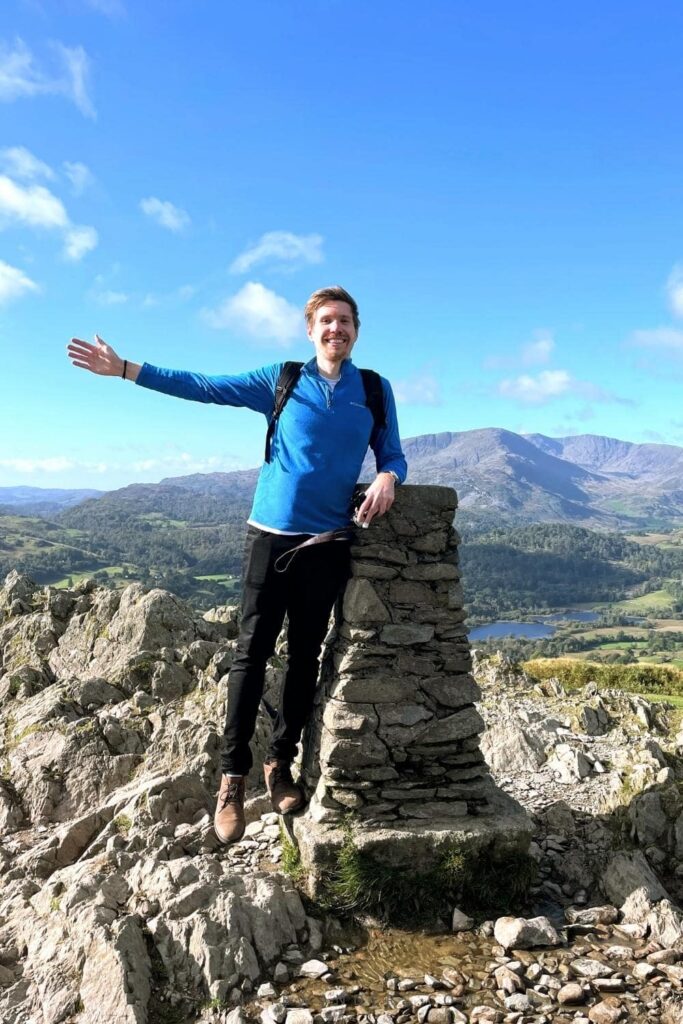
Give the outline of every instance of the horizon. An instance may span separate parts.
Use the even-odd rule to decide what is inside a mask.
[[[70,487],[32,485],[23,483],[0,483],[0,495],[5,490],[18,491],[24,490],[31,491],[71,492],[76,491],[97,491],[102,494],[136,485],[159,485],[168,480],[193,476],[230,474],[237,472],[258,472],[262,466],[258,464],[234,470],[209,470],[202,472],[193,470],[186,473],[176,473],[150,479],[132,479],[111,488],[98,488],[76,484]],[[503,427],[482,427],[467,431],[440,431],[400,438],[403,444],[423,438],[443,434],[457,435],[483,431],[501,431],[514,433]],[[543,435],[536,432],[536,436],[542,436],[552,440],[565,440],[570,438],[591,437],[628,444],[638,444],[623,439],[590,433],[557,436]],[[664,442],[641,442],[649,447],[673,447],[683,450],[683,445],[669,445]],[[406,485],[411,485],[409,461]],[[527,438],[534,435],[526,435]]]
[[[230,373],[313,354],[303,326],[303,304],[313,289],[339,280],[359,301],[362,326],[354,361],[382,372],[394,385],[402,437],[483,429],[491,421],[514,433],[564,437],[590,433],[636,443],[683,444],[683,256],[680,177],[683,148],[680,60],[683,8],[667,0],[653,19],[650,5],[578,2],[570,11],[534,4],[518,9],[498,0],[473,10],[442,0],[398,9],[387,0],[299,0],[291,6],[260,0],[245,9],[104,0],[7,0],[0,41],[0,345],[2,350],[0,486],[112,490],[132,480],[254,468],[261,460],[266,420],[244,410],[182,402],[72,368],[64,353],[70,337],[104,337],[125,359],[211,373]]]

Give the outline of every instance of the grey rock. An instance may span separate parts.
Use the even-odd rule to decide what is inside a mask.
[[[497,919],[494,928],[494,936],[497,942],[506,949],[528,949],[541,946],[551,946],[560,944],[560,937],[547,917],[541,916],[530,919],[512,917],[508,916]]]
[[[473,919],[461,911],[459,908],[455,907],[452,912],[451,925],[451,932],[462,932],[471,930],[474,925]]]

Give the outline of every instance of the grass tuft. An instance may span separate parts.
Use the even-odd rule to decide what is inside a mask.
[[[403,869],[381,864],[355,846],[351,826],[346,826],[344,841],[328,881],[326,903],[329,909],[339,912],[369,912],[389,922],[401,925],[430,922],[450,916],[454,905],[478,917],[521,909],[528,896],[529,888],[536,875],[536,863],[526,854],[507,851],[498,854],[493,847],[475,851],[453,844],[447,848],[436,866],[425,872],[408,872]]]

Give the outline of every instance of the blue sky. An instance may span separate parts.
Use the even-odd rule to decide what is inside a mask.
[[[263,448],[264,422],[251,412],[187,404],[72,368],[64,355],[68,338],[99,334],[132,360],[223,374],[312,353],[299,313],[310,291],[324,284],[342,282],[358,299],[363,324],[353,359],[390,377],[397,396],[402,436],[497,426],[521,432],[605,434],[630,440],[683,444],[683,95],[680,53],[683,9],[678,2],[575,3],[348,0],[145,0],[4,0],[0,34],[0,485],[116,487],[128,482],[257,465]]]

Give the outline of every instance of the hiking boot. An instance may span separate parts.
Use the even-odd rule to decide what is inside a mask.
[[[234,777],[223,774],[222,777],[214,819],[214,830],[217,837],[222,844],[227,844],[235,842],[242,838],[246,826],[244,810],[245,790],[245,780],[244,776]]]
[[[264,772],[266,787],[271,798],[273,810],[280,814],[287,814],[296,812],[305,806],[306,798],[303,788],[293,781],[289,762],[277,759],[270,759],[264,763]]]

